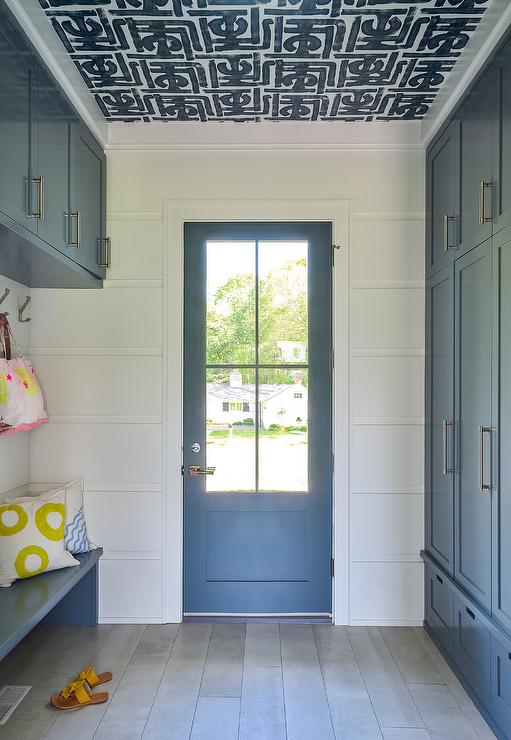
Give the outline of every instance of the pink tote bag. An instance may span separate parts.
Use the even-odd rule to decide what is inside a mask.
[[[0,349],[5,357],[0,357],[0,436],[29,430],[45,422],[47,417],[44,407],[44,399],[33,368],[30,362],[23,357],[21,353],[15,359],[11,359],[11,338],[15,341],[5,314],[0,314]]]

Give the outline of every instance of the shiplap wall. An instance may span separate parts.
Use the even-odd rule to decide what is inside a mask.
[[[121,150],[108,152],[108,210],[113,259],[104,291],[33,291],[32,353],[46,396],[51,422],[32,433],[31,482],[48,486],[80,474],[85,478],[87,513],[92,534],[106,550],[101,565],[101,618],[106,621],[157,621],[163,618],[161,517],[163,496],[180,496],[180,492],[162,490],[163,443],[162,356],[162,209],[164,200],[186,199],[347,200],[351,205],[350,266],[350,346],[336,350],[350,352],[351,377],[349,414],[351,427],[350,480],[350,620],[354,623],[401,623],[422,621],[422,570],[419,557],[423,536],[422,498],[423,344],[423,152],[417,149],[367,149],[359,148],[330,151],[242,150]]]
[[[30,479],[30,441],[32,432],[25,432],[0,437],[0,498],[6,494],[25,493]],[[7,287],[11,291],[7,298],[0,306],[0,312],[9,312],[8,318],[14,335],[22,350],[26,353],[30,345],[30,322],[18,323],[18,308],[24,303],[26,296],[31,294],[30,289],[0,275],[0,297],[4,295],[4,291]],[[31,306],[24,314],[25,318],[31,316]],[[17,349],[13,343],[12,350],[13,356]]]

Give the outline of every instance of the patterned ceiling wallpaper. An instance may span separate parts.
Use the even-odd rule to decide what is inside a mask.
[[[363,121],[416,120],[424,117],[441,85],[450,72],[484,13],[489,0],[259,0],[38,0],[109,121],[257,121],[318,120]]]

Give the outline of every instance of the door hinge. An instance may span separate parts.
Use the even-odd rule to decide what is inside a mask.
[[[181,467],[181,475],[184,476],[185,468],[183,464]]]
[[[331,352],[331,369],[333,370],[335,366],[335,352],[333,349]]]
[[[331,578],[334,578],[335,576],[335,562],[333,557],[331,557],[330,562],[330,572]]]
[[[337,250],[341,249],[341,245],[332,244],[331,247],[331,261],[332,265],[334,265],[335,257],[335,250]]]

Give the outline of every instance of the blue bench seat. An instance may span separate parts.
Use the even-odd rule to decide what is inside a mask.
[[[32,578],[17,581],[8,588],[0,588],[0,661],[39,623],[67,625],[96,625],[98,620],[98,562],[104,550],[99,548],[88,553],[75,556],[81,565],[40,574]]]

